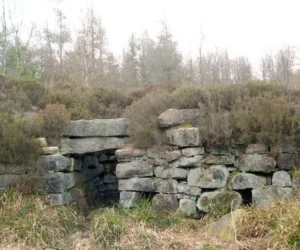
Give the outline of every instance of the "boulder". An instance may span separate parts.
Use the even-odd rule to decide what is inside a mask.
[[[155,184],[152,178],[143,178],[133,177],[135,178],[127,179],[120,179],[118,182],[118,189],[121,191],[131,191],[150,192],[156,192],[157,189]]]
[[[198,214],[197,213],[196,201],[189,199],[180,199],[179,202],[179,206],[178,211],[185,215],[189,217],[194,217]]]
[[[249,144],[246,149],[246,154],[264,154],[268,153],[268,146],[264,144]]]
[[[251,189],[264,186],[267,184],[267,180],[266,177],[254,175],[255,174],[245,173],[239,173],[235,175],[234,176],[230,183],[230,187],[234,190],[238,190]]]
[[[182,155],[185,156],[189,157],[197,155],[200,155],[204,154],[205,150],[204,152],[204,147],[190,147],[192,148],[188,148],[182,149]]]
[[[143,159],[146,155],[147,154],[146,150],[139,149],[135,149],[132,147],[128,145],[127,146],[120,149],[116,150],[115,154],[117,158],[118,162],[126,162],[134,160]]]
[[[81,120],[71,121],[69,125],[64,133],[65,136],[74,137],[105,137],[124,136],[128,136],[127,130],[128,126],[128,122],[126,119],[122,118],[118,118],[116,119],[105,119],[85,120]]]
[[[59,171],[63,171],[68,170],[68,169],[71,165],[71,161],[70,158],[65,157],[60,154],[56,154],[52,155],[48,155],[40,156],[38,160],[38,164],[41,169],[48,171],[55,171],[55,172]]]
[[[252,172],[260,172],[267,173],[274,172],[275,170],[276,162],[273,157],[268,156],[266,155],[255,154],[251,155],[242,155],[239,161],[237,166],[241,171]]]
[[[158,124],[160,128],[167,128],[185,124],[189,124],[197,126],[199,123],[201,118],[201,114],[200,109],[180,109],[182,110],[174,109],[169,109],[159,115],[158,120]]]
[[[240,194],[234,191],[216,191],[212,192],[208,192],[202,193],[200,197],[197,202],[197,207],[200,211],[204,212],[208,212],[212,210],[212,209],[223,210],[228,210],[228,211],[237,209],[241,204],[242,202],[242,198]]]
[[[209,154],[204,160],[205,163],[211,165],[234,165],[235,163],[235,157],[232,155],[217,155]]]
[[[199,129],[194,127],[190,128],[183,128],[171,129],[167,130],[166,134],[167,138],[169,144],[181,147],[186,147],[201,146],[200,136]]]
[[[112,150],[121,148],[124,144],[126,139],[122,138],[112,137],[100,137],[98,138],[87,138],[75,139],[63,138],[61,141],[61,154],[63,155],[74,154],[78,154],[93,153],[102,151],[112,149]]]
[[[186,167],[200,167],[202,164],[202,160],[203,156],[201,155],[197,155],[193,157],[187,157],[183,156],[180,158],[170,163],[169,165],[171,168]]]
[[[178,183],[177,188],[178,193],[180,194],[184,194],[194,196],[200,196],[202,189],[198,187],[194,187],[190,186],[186,183]]]
[[[151,164],[147,161],[130,161],[132,162],[125,163],[121,163],[117,164],[116,169],[116,174],[117,178],[122,179],[126,178],[139,177],[149,177],[153,176],[153,165]]]
[[[257,188],[252,190],[252,205],[257,208],[266,208],[271,205],[272,201],[284,199],[293,197],[292,196],[292,189],[288,187],[270,186],[266,186],[268,187],[263,187]]]
[[[294,169],[292,168],[300,169],[300,159],[298,154],[283,153],[279,153],[277,160],[277,164],[280,169],[289,170]]]
[[[206,168],[199,168],[191,169],[188,175],[188,185],[203,188],[220,188],[225,186],[226,185],[229,174],[229,172],[225,166],[218,165],[214,165],[204,169]]]
[[[179,168],[173,168],[167,167],[159,166],[155,168],[154,172],[155,176],[160,178],[167,179],[171,178],[176,179],[186,179],[187,175],[187,170]]]
[[[176,180],[170,179],[163,179],[157,178],[154,180],[155,190],[156,192],[163,193],[169,193],[173,194],[177,193],[177,188],[178,182]]]
[[[42,153],[45,155],[51,155],[58,154],[59,152],[59,148],[55,146],[53,147],[43,147],[42,149]]]
[[[43,176],[45,187],[46,192],[49,193],[62,193],[66,191],[66,187],[65,174],[61,172],[56,172],[54,173],[48,173]]]
[[[136,192],[131,192],[123,191],[121,192],[120,193],[120,203],[126,208],[130,208],[137,204],[141,198],[142,197],[142,193]]]
[[[276,186],[285,187],[290,187],[292,186],[292,182],[291,177],[286,171],[277,171],[273,173],[272,180],[272,185]]]
[[[178,201],[175,195],[167,194],[157,194],[152,200],[152,207],[155,212],[159,213],[163,213],[176,212],[176,211],[178,208]]]

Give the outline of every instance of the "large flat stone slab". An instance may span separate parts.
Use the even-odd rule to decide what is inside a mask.
[[[60,154],[53,154],[55,155],[50,155],[40,156],[38,160],[38,164],[43,170],[50,171],[62,171],[66,170],[71,166],[71,162],[70,158],[65,157]]]
[[[261,172],[266,173],[275,172],[276,162],[273,157],[271,157],[267,155],[256,154],[253,154],[249,155],[242,155],[237,167],[242,171],[251,172]]]
[[[65,136],[78,137],[101,137],[124,136],[128,136],[127,130],[128,126],[128,121],[124,118],[119,118],[115,119],[105,119],[85,120],[81,120],[71,121],[69,125],[64,133]]]
[[[98,152],[110,149],[112,149],[112,150],[121,148],[124,144],[125,143],[125,139],[123,138],[111,137],[94,137],[90,138],[74,139],[65,138],[61,140],[61,154],[63,155],[74,154],[81,154]]]
[[[169,109],[159,115],[158,119],[158,123],[159,127],[163,128],[167,128],[176,126],[184,124],[198,125],[200,121],[201,117],[201,114],[200,109],[179,109],[181,110],[175,109]]]
[[[187,175],[187,170],[179,168],[173,168],[167,167],[159,166],[155,168],[154,172],[156,177],[162,178],[165,179],[173,178],[174,179],[186,179]]]
[[[253,174],[247,173],[240,173],[235,175],[234,176],[230,183],[231,188],[234,190],[238,190],[251,189],[261,187],[266,185],[267,183],[267,178],[262,176],[258,176]]]

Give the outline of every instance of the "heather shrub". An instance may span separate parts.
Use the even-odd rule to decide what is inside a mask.
[[[50,144],[54,144],[54,145],[59,143],[59,140],[63,133],[66,127],[70,121],[70,114],[69,112],[63,104],[48,104],[44,110],[42,110],[41,114],[43,121],[43,131],[44,135],[49,143]]]

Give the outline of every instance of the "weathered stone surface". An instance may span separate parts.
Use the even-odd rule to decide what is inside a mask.
[[[225,146],[218,146],[216,147],[207,147],[206,149],[208,153],[215,155],[222,155],[233,154],[235,150],[234,151],[231,147]]]
[[[245,171],[254,172],[258,172],[269,173],[275,171],[276,162],[273,158],[266,155],[254,154],[252,155],[242,155],[239,162],[237,166],[240,170]]]
[[[98,137],[94,138],[90,137],[92,138],[71,139],[67,138],[62,139],[61,142],[61,154],[65,155],[68,154],[79,154],[92,153],[106,150],[111,149],[117,149],[121,148],[124,144],[125,140],[124,138],[110,137]]]
[[[191,169],[188,175],[188,185],[203,188],[220,188],[225,186],[226,185],[229,174],[229,172],[225,166],[217,165],[213,165],[206,169],[203,168],[199,168]]]
[[[201,155],[204,154],[204,147],[191,147],[193,148],[188,148],[182,149],[182,155],[185,156],[189,157],[197,155]]]
[[[167,128],[185,124],[198,125],[200,121],[201,117],[201,114],[200,109],[179,109],[181,110],[175,109],[169,109],[159,115],[158,119],[158,123],[159,127],[163,128]]]
[[[199,129],[197,128],[191,127],[193,128],[187,128],[169,129],[166,133],[167,139],[169,144],[174,145],[181,147],[196,146],[201,146],[200,136],[199,131]]]
[[[77,137],[102,137],[123,136],[127,136],[128,121],[126,119],[122,118],[119,118],[115,119],[103,119],[87,120],[83,120],[71,121],[69,125],[64,133],[64,135],[68,136]]]
[[[168,162],[165,160],[167,159],[157,158],[153,160],[154,165],[157,166],[168,166]]]
[[[276,186],[285,187],[290,187],[292,186],[292,182],[291,177],[286,171],[275,171],[272,178],[272,185]]]
[[[154,180],[155,190],[156,192],[165,193],[177,193],[177,188],[178,182],[176,180],[170,179],[161,179],[157,178]]]
[[[133,161],[131,162],[125,163],[121,163],[117,164],[116,169],[116,174],[117,178],[124,179],[122,178],[142,177],[148,177],[153,176],[153,165],[151,164],[147,161]]]
[[[298,175],[294,175],[292,181],[292,187],[297,190],[300,190],[300,176]]]
[[[31,171],[32,171],[33,167],[32,166],[24,165],[18,165],[4,164],[0,163],[0,175],[22,175],[27,173]]]
[[[217,208],[219,207],[223,209],[226,208],[235,210],[236,209],[240,206],[242,202],[242,198],[240,194],[234,191],[216,191],[212,192],[206,192],[201,195],[197,202],[197,206],[199,210],[204,212],[208,212],[213,208]]]
[[[0,188],[5,188],[11,186],[15,184],[20,180],[21,176],[20,175],[16,175],[7,174],[3,175],[0,175]]]
[[[174,168],[159,166],[160,167],[156,167],[154,171],[155,176],[160,178],[167,179],[171,178],[176,179],[186,179],[187,175],[187,171],[184,169],[178,168]]]
[[[45,189],[47,193],[63,193],[66,189],[65,174],[61,172],[57,172],[55,173],[49,173],[45,174],[43,178],[44,178]]]
[[[131,191],[150,192],[156,192],[157,189],[155,184],[152,178],[143,178],[133,177],[135,178],[127,179],[120,179],[118,182],[118,187],[120,191]]]
[[[190,186],[186,183],[178,183],[177,188],[178,193],[185,194],[193,196],[200,196],[201,192],[201,188],[197,187]]]
[[[255,189],[252,190],[252,204],[254,207],[261,208],[267,208],[272,202],[274,200],[289,198],[291,198],[292,194],[292,189],[287,187],[271,186],[267,186],[269,187],[263,187]]]
[[[152,201],[152,206],[153,210],[159,213],[174,212],[178,209],[178,201],[175,195],[165,194],[156,194]]]
[[[74,200],[72,196],[67,192],[63,192],[65,193],[60,193],[56,194],[56,193],[51,194],[47,194],[45,198],[46,198],[46,203],[48,203],[50,205],[67,205],[73,202]]]
[[[59,152],[59,148],[55,146],[53,147],[43,147],[42,149],[42,153],[45,155],[51,155],[58,154]]]
[[[235,157],[232,155],[215,155],[209,154],[204,160],[205,163],[211,165],[234,165],[235,163]]]
[[[38,166],[47,171],[62,171],[66,170],[70,167],[71,163],[71,162],[70,158],[65,157],[60,154],[53,154],[55,155],[50,155],[40,156],[38,160]]]
[[[199,198],[199,196],[195,196],[184,194],[176,194],[177,199],[189,199],[195,201]]]
[[[186,167],[200,167],[202,163],[202,160],[203,156],[201,155],[197,155],[193,157],[186,157],[184,156],[170,163],[169,165],[171,168]]]
[[[65,173],[65,189],[68,190],[75,186],[76,184],[76,178],[74,173]]]
[[[289,170],[294,169],[292,168],[300,169],[300,159],[298,154],[280,153],[277,159],[277,164],[280,169]]]
[[[36,138],[35,140],[41,148],[48,147],[48,146],[47,142],[45,138]]]
[[[120,149],[116,150],[115,154],[119,162],[129,162],[127,161],[135,160],[143,158],[147,154],[146,150],[139,149],[135,149],[129,145],[127,145],[127,146]]]
[[[103,178],[104,183],[116,183],[117,181],[117,179],[115,175],[111,174],[107,173],[109,174],[105,174]]]
[[[174,161],[178,159],[182,156],[181,150],[175,150],[173,151],[167,151],[165,154],[165,158],[168,163]]]
[[[289,144],[278,144],[274,145],[271,145],[271,147],[270,152],[273,153],[288,153],[293,154],[297,153],[297,151],[295,147],[293,145]]]
[[[178,211],[182,213],[187,216],[192,217],[196,215],[197,214],[196,201],[194,201],[190,199],[180,199],[179,204],[179,206]]]
[[[267,180],[266,177],[254,175],[255,174],[245,173],[238,173],[240,174],[236,174],[232,179],[230,183],[231,188],[234,190],[238,190],[251,189],[264,186],[267,184]]]
[[[246,149],[246,154],[256,154],[254,153],[260,154],[264,154],[268,153],[268,146],[264,144],[249,144]]]
[[[137,192],[131,192],[124,191],[120,192],[120,203],[126,208],[130,208],[137,204],[141,198],[141,193]]]

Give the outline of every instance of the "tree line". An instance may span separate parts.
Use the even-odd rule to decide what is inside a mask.
[[[22,22],[12,18],[12,13],[5,6],[4,0],[2,0],[1,27],[0,36],[0,71],[3,75],[22,76],[30,76],[42,82],[47,86],[51,86],[55,83],[69,82],[78,85],[89,86],[100,84],[118,87],[129,87],[154,83],[195,84],[199,85],[233,83],[238,83],[255,79],[252,65],[246,56],[230,57],[226,49],[216,48],[212,51],[203,51],[204,39],[203,34],[200,42],[198,55],[192,58],[184,58],[178,48],[178,44],[174,39],[166,21],[161,22],[161,31],[154,40],[146,31],[141,37],[131,34],[121,60],[117,59],[115,55],[109,50],[107,34],[100,17],[95,14],[91,7],[81,18],[81,23],[73,36],[62,9],[58,8],[54,9],[56,19],[55,28],[51,29],[46,22],[42,30],[37,30],[33,25],[26,40],[21,36]],[[273,54],[269,52],[261,57],[260,76],[263,81],[278,82],[288,85],[295,85],[299,79],[299,73],[295,69],[296,49],[291,46],[286,46]]]

